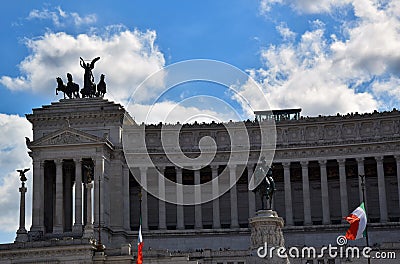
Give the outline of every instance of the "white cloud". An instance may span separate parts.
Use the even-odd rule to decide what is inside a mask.
[[[236,120],[231,112],[218,111],[206,109],[201,109],[197,107],[183,105],[179,103],[170,101],[164,101],[162,102],[158,102],[151,105],[139,104],[132,104],[127,107],[127,109],[131,114],[137,123],[140,124],[144,122],[147,124],[157,124],[160,122],[170,124],[174,124],[178,122],[182,124],[187,123],[192,123],[196,121],[200,123],[203,122],[209,123],[213,121],[218,122],[226,122],[230,120]]]
[[[353,1],[296,1],[297,9],[304,7],[302,11],[324,13],[329,12],[330,6],[339,7],[349,3],[353,6],[356,19],[350,23],[343,23],[341,31],[345,34],[339,38],[334,35],[327,39],[324,24],[320,21],[313,23],[312,29],[302,34],[298,42],[292,41],[280,45],[267,47],[262,51],[261,56],[265,64],[263,68],[250,70],[251,75],[261,83],[273,107],[301,107],[305,115],[330,114],[352,112],[368,112],[379,108],[383,110],[389,109],[398,103],[399,93],[400,51],[398,44],[400,40],[400,2],[393,1],[351,0]],[[251,98],[249,90],[243,87],[241,92]],[[285,37],[284,30],[278,26],[277,30]],[[284,3],[293,5],[294,1]]]
[[[389,79],[385,80],[377,80],[373,82],[372,86],[372,90],[377,97],[381,99],[381,102],[384,102],[384,108],[389,110],[392,108],[399,108],[400,104],[400,78],[392,76]]]
[[[260,3],[260,13],[263,14],[267,14],[271,9],[273,5],[277,4],[281,4],[285,1],[283,0],[261,0]]]
[[[71,24],[71,23],[76,26],[80,26],[86,24],[94,24],[97,20],[97,16],[94,14],[89,14],[85,16],[82,16],[75,12],[70,13],[65,11],[60,8],[62,7],[57,7],[50,10],[44,7],[42,10],[35,9],[31,10],[27,18],[29,20],[37,19],[42,20],[51,20],[54,26],[59,27],[65,26]]]
[[[31,168],[27,175],[28,180],[27,185],[28,190],[26,194],[26,221],[26,228],[29,229],[31,224],[31,206],[32,184],[32,172],[31,160],[27,153],[28,150],[25,144],[25,137],[32,138],[32,132],[30,123],[25,118],[13,115],[0,114],[0,131],[2,132],[2,136],[0,139],[0,165],[1,169],[0,176],[0,213],[0,232],[16,232],[19,224],[19,202],[20,198],[18,190],[20,186],[19,176],[15,169]]]
[[[261,0],[260,5],[260,13],[267,14],[271,9],[273,5],[281,4],[285,4],[291,6],[295,10],[301,13],[329,13],[336,8],[339,8],[348,5],[352,0]]]
[[[280,34],[283,39],[289,41],[293,41],[296,36],[296,33],[292,31],[288,27],[285,23],[280,23],[276,28],[277,30]]]
[[[54,33],[46,33],[43,37],[27,40],[26,44],[31,52],[19,65],[21,75],[16,77],[4,76],[0,77],[0,83],[4,85],[11,90],[32,90],[33,92],[46,93],[51,95],[55,94],[56,77],[61,77],[66,83],[66,73],[70,72],[73,76],[75,82],[83,86],[83,75],[84,71],[79,65],[79,57],[90,60],[98,56],[102,57],[96,64],[93,73],[95,77],[95,82],[99,81],[100,74],[105,73],[108,92],[107,96],[118,101],[127,98],[132,92],[147,76],[163,67],[165,63],[164,56],[155,45],[156,33],[152,31],[141,32],[137,30],[131,31],[127,29],[121,30],[121,27],[109,27],[103,35],[85,34],[74,36],[62,32]],[[151,84],[155,87],[161,84],[163,80],[158,80]]]

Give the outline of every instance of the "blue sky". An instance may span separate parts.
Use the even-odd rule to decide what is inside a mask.
[[[24,166],[29,167],[31,162],[26,153],[24,136],[31,137],[31,129],[24,117],[31,109],[61,99],[54,92],[57,75],[66,80],[65,73],[72,72],[75,81],[82,85],[83,70],[79,66],[79,56],[89,59],[100,56],[94,71],[95,78],[105,72],[108,91],[106,98],[125,104],[133,91],[147,76],[164,67],[180,61],[194,59],[210,59],[226,62],[246,72],[256,80],[273,108],[287,108],[302,107],[304,115],[325,115],[354,112],[370,112],[374,110],[389,110],[399,106],[400,96],[399,86],[400,58],[400,4],[394,0],[296,0],[144,1],[56,1],[48,2],[15,0],[2,3],[3,10],[0,22],[1,49],[0,54],[0,129],[4,135],[0,140],[0,194],[0,242],[12,241],[17,227],[18,181],[14,169]],[[229,88],[210,83],[193,83],[178,86],[170,90],[153,108],[155,114],[149,122],[188,120],[192,116],[205,111],[218,120],[238,119],[226,110],[228,105],[240,112],[243,105],[231,92]],[[130,113],[141,122],[150,106],[146,102],[153,100],[151,90],[162,84],[162,78],[147,88],[149,93],[142,93],[143,100],[135,102],[136,111]],[[237,95],[247,99],[254,110],[266,108],[249,83],[244,83],[237,89]],[[163,119],[163,113],[179,106],[179,114],[168,120]],[[220,98],[226,105],[217,100],[206,101],[195,99],[202,95]]]

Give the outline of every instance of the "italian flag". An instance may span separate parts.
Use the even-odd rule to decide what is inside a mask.
[[[144,244],[143,242],[141,228],[141,222],[140,224],[138,238],[138,250],[137,259],[136,263],[138,264],[142,264],[143,262],[143,257],[142,252],[143,244]]]
[[[349,240],[355,240],[361,238],[366,237],[366,231],[365,233],[367,222],[367,217],[364,202],[362,202],[360,206],[355,209],[350,215],[344,218],[344,219],[350,223],[350,227],[346,233],[345,237]]]

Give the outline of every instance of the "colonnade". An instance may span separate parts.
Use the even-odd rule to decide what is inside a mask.
[[[349,207],[348,180],[346,176],[346,158],[336,159],[339,178],[339,194],[329,194],[327,159],[313,160],[302,160],[294,162],[284,161],[277,161],[273,163],[283,166],[283,181],[284,203],[285,225],[290,226],[295,225],[294,217],[292,181],[291,166],[295,163],[299,163],[301,167],[301,181],[303,213],[303,225],[313,225],[312,217],[309,172],[309,168],[310,162],[318,162],[320,173],[320,182],[322,217],[322,224],[327,225],[332,223],[330,205],[330,200],[329,195],[336,195],[340,196],[340,214],[344,216],[348,215],[354,206]],[[368,159],[374,158],[376,162],[379,204],[379,212],[380,222],[384,223],[388,221],[388,215],[385,178],[383,164],[384,156],[375,156]],[[230,228],[235,228],[239,227],[238,214],[238,201],[236,184],[229,190],[230,198]],[[221,228],[220,198],[212,200],[212,211],[213,219],[212,228],[217,229]],[[148,207],[148,193],[143,190],[141,207],[142,217],[142,228],[145,230],[149,228],[147,216],[149,208]],[[159,200],[158,212],[159,217],[158,229],[165,229],[167,225],[164,201]],[[183,205],[177,205],[176,216],[176,229],[185,229],[185,219]],[[253,216],[256,210],[256,198],[254,192],[248,191],[248,216]],[[201,205],[195,205],[195,223],[194,228],[199,229],[203,228],[202,221],[202,214]],[[364,157],[355,158],[351,156],[351,159],[356,161],[357,175],[364,175]],[[144,167],[140,167],[140,177],[142,184],[146,185],[148,177],[148,168]],[[229,170],[230,180],[236,179],[236,164],[226,168]],[[182,168],[175,167],[176,177],[176,183],[182,183]],[[397,182],[400,183],[400,156],[396,156],[397,178]],[[214,198],[220,187],[218,181],[212,181],[212,191]],[[211,165],[211,173],[213,179],[218,176],[218,165]],[[194,170],[194,184],[200,184],[200,170]],[[183,200],[182,186],[178,186],[176,192],[178,202]],[[255,164],[249,164],[247,166],[248,182],[252,175]],[[357,176],[358,180],[358,192],[359,200],[362,201],[361,178]],[[164,182],[159,179],[160,192],[165,192]],[[400,186],[398,183],[398,192],[397,194],[400,198]],[[193,194],[198,197],[199,193]],[[329,158],[330,161],[334,159]]]
[[[104,224],[104,220],[98,215],[104,215],[104,203],[99,203],[100,194],[104,192],[104,171],[105,161],[103,157],[96,157],[92,158],[56,159],[33,160],[33,193],[32,224],[31,231],[40,231],[44,233],[50,233],[57,235],[67,232],[71,232],[76,235],[84,234],[89,237],[93,235],[93,225]],[[66,172],[67,164],[75,170]],[[72,219],[73,224],[68,226],[69,219]],[[45,199],[51,197],[51,201]],[[45,217],[51,220],[46,221]],[[74,190],[74,194],[72,196],[72,190]],[[69,202],[72,206],[67,206]]]

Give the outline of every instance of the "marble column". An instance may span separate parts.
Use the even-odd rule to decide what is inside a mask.
[[[40,190],[40,196],[39,201],[40,199],[40,215],[39,213],[40,220],[39,218],[40,226],[40,230],[42,230],[44,234],[45,230],[44,219],[44,191],[44,171],[45,163],[46,162],[42,161],[40,163],[40,172],[41,182],[39,190]]]
[[[22,186],[19,188],[20,196],[20,205],[19,210],[20,208],[19,221],[19,229],[17,229],[25,232],[25,233],[27,232],[25,226],[25,207],[26,209],[25,202],[25,195],[27,191],[27,189],[24,182],[22,182]]]
[[[292,199],[291,188],[290,169],[290,162],[283,162],[282,165],[283,165],[284,173],[284,184],[285,204],[286,226],[291,226],[295,223],[293,223],[293,218]]]
[[[347,188],[346,175],[345,164],[346,160],[344,159],[338,159],[339,169],[339,173],[340,191],[341,211],[341,213],[343,217],[348,215],[348,199]],[[346,220],[341,220],[344,221]]]
[[[358,170],[358,182],[359,192],[359,196],[360,204],[363,200],[363,196],[361,182],[362,184],[362,181],[360,175],[365,176],[364,165],[364,159],[363,157],[359,157],[357,158],[356,158]],[[366,183],[364,187],[366,191]],[[367,202],[367,201],[364,201],[366,206]],[[367,200],[367,197],[364,198]],[[363,179],[366,180],[366,178]]]
[[[383,157],[379,156],[375,157],[377,165],[378,183],[379,202],[380,212],[380,222],[387,222],[388,218],[387,208],[386,191],[385,180],[383,164]]]
[[[145,190],[147,187],[147,167],[140,167],[140,170],[141,184],[143,187],[141,191],[142,195],[141,209],[142,229],[143,230],[148,230],[148,206],[147,191]]]
[[[75,221],[73,227],[73,232],[79,234],[83,233],[82,232],[82,169],[81,160],[79,159],[74,159],[75,167]]]
[[[196,206],[195,204],[195,229],[201,229],[202,227],[202,209],[201,204],[197,204]],[[200,172],[199,168],[192,168],[195,169],[194,174],[194,184],[200,186]],[[195,201],[201,201],[201,189],[199,188],[195,188]]]
[[[94,223],[96,227],[99,223],[103,227],[105,222],[104,205],[105,200],[104,189],[104,158],[102,157],[97,157],[95,161],[95,165],[94,186],[95,195],[94,204],[95,211],[94,209]]]
[[[165,201],[163,200],[161,200],[166,197],[165,196],[165,181],[164,174],[165,168],[163,167],[159,167],[158,170],[158,192],[159,196],[161,199],[158,199],[159,207],[159,229],[164,230],[166,229],[166,208]]]
[[[397,168],[397,178],[398,192],[398,196],[399,206],[400,208],[400,155],[396,155],[398,156],[395,156]]]
[[[130,175],[129,172],[129,168],[126,164],[122,166],[123,176],[122,182],[123,194],[123,226],[124,230],[129,231],[131,230],[130,223],[130,198],[129,179]]]
[[[304,220],[304,225],[310,225],[312,224],[311,217],[311,213],[310,194],[309,180],[308,171],[308,162],[306,161],[301,161],[302,173],[302,178],[303,196],[303,200]]]
[[[236,176],[236,165],[231,165],[229,166],[230,178],[230,186],[232,186],[230,190],[231,219],[231,228],[235,228],[239,227],[238,218],[238,210],[237,206],[238,204],[237,199],[237,195]]]
[[[213,205],[213,227],[214,229],[218,229],[221,228],[220,221],[220,214],[219,197],[218,197],[219,191],[218,172],[218,167],[217,165],[213,165],[211,166],[212,172],[212,180],[213,178],[212,185],[212,197],[217,197],[219,198],[216,198],[212,201]]]
[[[249,213],[249,217],[253,217],[255,215],[256,209],[255,193],[252,191],[248,190],[248,203]],[[253,165],[251,164],[252,165],[247,165],[248,179],[248,184],[251,180],[251,178],[253,174]]]
[[[15,240],[17,242],[28,242],[29,239],[28,238],[27,230],[25,228],[25,194],[27,191],[27,189],[24,182],[21,182],[22,185],[19,189],[20,195],[20,209],[19,228],[17,231],[17,236]]]
[[[84,228],[84,231],[83,238],[93,238],[94,236],[94,231],[92,215],[93,214],[92,209],[92,195],[93,181],[89,183],[86,183],[86,206],[86,224]]]
[[[322,210],[323,219],[322,221],[324,225],[330,224],[330,213],[329,198],[329,194],[327,176],[327,170],[326,166],[327,162],[326,160],[319,160],[320,171],[321,179],[321,190]]]
[[[53,231],[54,234],[62,234],[63,232],[63,214],[64,216],[63,207],[63,172],[62,168],[63,164],[62,160],[55,160],[56,170],[56,177],[55,204],[55,211]]]
[[[44,231],[44,197],[43,193],[44,181],[44,162],[34,158],[33,163],[33,181],[32,204],[32,225],[30,231]]]
[[[178,185],[177,186],[177,229],[184,229],[184,219],[183,200],[183,195],[182,176],[182,168],[178,167],[176,167],[176,177]]]

